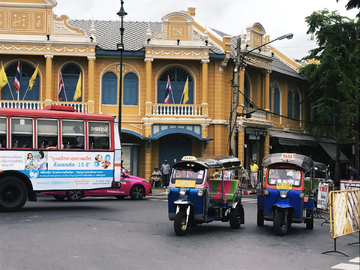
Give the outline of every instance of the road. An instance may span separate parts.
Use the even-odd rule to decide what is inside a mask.
[[[334,242],[330,235],[328,222],[321,226],[323,219],[315,219],[314,230],[306,230],[304,224],[295,224],[287,235],[283,237],[275,236],[271,223],[266,221],[264,227],[256,227],[256,195],[244,196],[245,222],[238,230],[232,230],[228,223],[216,222],[201,225],[191,228],[185,237],[177,237],[173,230],[173,223],[167,218],[167,199],[163,196],[152,196],[138,202],[129,199],[119,200],[111,197],[105,198],[85,198],[78,202],[56,201],[51,197],[40,197],[37,203],[27,202],[22,211],[14,213],[0,213],[0,269],[157,269],[161,270],[178,269],[300,269],[331,269],[334,265],[344,264],[358,268],[332,268],[336,269],[360,269],[359,264],[349,261],[359,257],[359,245],[347,245],[348,243],[359,241],[359,234],[344,236],[337,240],[337,250],[346,253],[348,257],[333,252],[324,256],[321,252],[334,250]]]

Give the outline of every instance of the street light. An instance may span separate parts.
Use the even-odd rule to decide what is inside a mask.
[[[119,84],[120,82],[119,89],[119,103],[118,122],[118,128],[120,139],[120,144],[121,142],[121,121],[122,115],[121,117],[122,111],[122,71],[123,53],[124,49],[123,38],[124,29],[123,24],[123,19],[127,14],[124,9],[123,7],[124,1],[121,0],[121,6],[119,11],[117,14],[121,19],[120,34],[121,40],[120,38],[120,43],[117,44],[117,50],[121,51],[120,52],[120,75]]]
[[[237,43],[237,55],[235,63],[234,73],[234,77],[232,85],[233,90],[229,126],[230,127],[229,132],[229,156],[235,156],[236,150],[235,129],[237,117],[239,115],[246,116],[246,118],[251,117],[252,112],[245,114],[244,113],[240,114],[237,113],[238,102],[239,94],[238,96],[239,90],[239,69],[245,67],[245,61],[244,63],[245,56],[254,51],[273,42],[278,40],[289,39],[293,39],[293,34],[289,33],[279,37],[262,45],[252,49],[253,50],[247,51],[245,54],[241,54],[241,37],[238,38]]]

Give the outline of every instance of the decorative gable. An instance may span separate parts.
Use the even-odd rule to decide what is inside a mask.
[[[167,15],[162,18],[163,26],[163,39],[168,40],[173,40],[188,41],[192,41],[193,39],[192,32],[192,28],[193,18],[189,15],[185,13],[181,12],[175,12]]]

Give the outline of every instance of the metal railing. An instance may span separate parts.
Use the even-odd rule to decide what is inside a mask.
[[[29,109],[43,109],[45,105],[45,102],[41,101],[18,101],[0,100],[0,108],[8,108]],[[74,108],[78,112],[88,113],[88,105],[87,103],[71,102],[51,102],[51,105],[55,105],[70,106]]]
[[[163,116],[202,116],[202,106],[198,105],[181,105],[175,104],[177,105],[159,104],[155,104],[157,105],[153,105],[152,115]]]

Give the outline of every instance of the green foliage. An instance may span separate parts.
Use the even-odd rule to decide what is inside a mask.
[[[314,121],[317,125],[328,125],[329,122],[335,125],[336,134],[340,134],[340,137],[344,138],[352,134],[352,125],[353,119],[356,115],[356,101],[359,97],[359,82],[360,72],[359,68],[360,64],[359,58],[360,46],[360,20],[356,21],[342,16],[337,12],[330,12],[326,9],[321,11],[315,12],[305,18],[309,27],[307,33],[311,35],[316,40],[318,47],[310,51],[310,55],[304,59],[309,59],[318,60],[319,64],[308,64],[299,71],[308,78],[309,88],[306,101],[311,102],[316,110],[316,116]],[[322,128],[316,130],[324,131]]]

